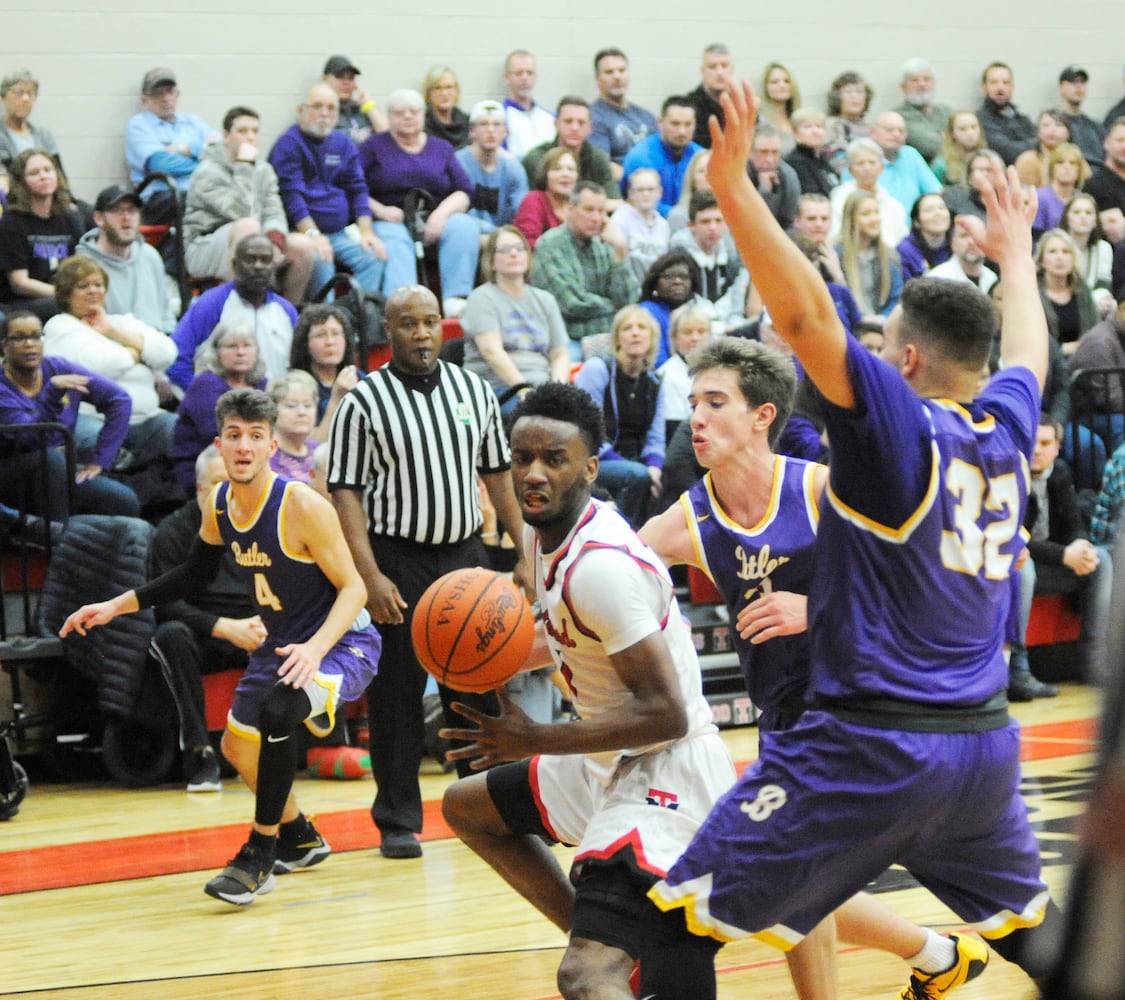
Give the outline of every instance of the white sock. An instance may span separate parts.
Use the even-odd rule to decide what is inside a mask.
[[[926,942],[921,950],[917,954],[906,959],[911,967],[927,973],[935,973],[951,969],[956,959],[956,948],[954,943],[950,938],[939,935],[930,928],[923,928],[926,934]]]

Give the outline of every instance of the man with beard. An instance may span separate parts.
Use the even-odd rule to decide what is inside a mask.
[[[933,267],[929,273],[931,277],[954,281],[968,282],[974,285],[984,293],[988,293],[997,280],[996,274],[984,265],[984,256],[970,233],[961,224],[956,224],[951,239],[951,257],[946,261]]]
[[[703,148],[691,139],[696,127],[696,112],[688,97],[672,95],[664,100],[656,132],[636,144],[625,157],[623,183],[627,186],[630,175],[637,169],[645,167],[657,170],[661,180],[662,194],[658,209],[664,217],[677,205],[690,162]]]
[[[629,73],[628,59],[622,51],[616,48],[608,48],[600,51],[594,56],[595,80],[600,95],[590,106],[593,131],[589,141],[609,156],[613,165],[614,175],[619,181],[623,175],[623,160],[633,146],[657,130],[657,120],[650,111],[628,101]]]
[[[941,152],[944,129],[953,110],[951,106],[934,101],[935,83],[933,66],[928,60],[921,58],[910,58],[903,64],[900,88],[904,99],[902,104],[894,108],[905,120],[907,131],[906,142],[920,153],[929,164]]]

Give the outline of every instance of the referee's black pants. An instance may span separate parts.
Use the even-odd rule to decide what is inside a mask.
[[[428,676],[413,653],[410,619],[423,592],[434,580],[455,569],[489,564],[484,545],[476,535],[456,545],[430,546],[396,538],[370,535],[372,550],[381,571],[395,584],[406,603],[403,625],[377,625],[384,642],[378,672],[368,686],[367,693],[371,762],[377,789],[371,813],[380,832],[422,832],[422,803],[418,774],[424,751],[424,720],[422,702]],[[478,694],[455,692],[438,685],[447,725],[462,727],[469,722],[449,710],[450,701],[457,700],[492,715],[499,715],[499,701],[494,693]],[[458,773],[462,778],[470,773],[467,761],[458,761]]]

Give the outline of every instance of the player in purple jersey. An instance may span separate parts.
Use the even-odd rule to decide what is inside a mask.
[[[888,321],[882,361],[846,335],[820,277],[775,221],[744,173],[756,116],[752,90],[746,85],[724,96],[725,130],[712,120],[711,184],[775,325],[826,400],[825,416],[833,456],[818,533],[817,562],[808,605],[812,651],[811,706],[793,728],[764,741],[757,761],[717,806],[684,855],[649,895],[664,909],[682,908],[692,930],[724,940],[753,934],[787,949],[890,865],[899,862],[1007,958],[1038,978],[1050,960],[1038,931],[1059,918],[1040,876],[1039,852],[1019,795],[1019,729],[1008,717],[1002,643],[1012,565],[1021,547],[1018,531],[1027,497],[1028,465],[1046,366],[1046,328],[1030,252],[1034,201],[1025,209],[1016,175],[996,170],[984,193],[988,222],[963,220],[986,255],[1000,263],[1006,290],[1002,335],[1003,368],[977,398],[978,375],[989,355],[994,321],[987,301],[975,288],[921,278],[910,284]],[[918,956],[904,1000],[940,997],[974,971],[973,965],[930,974],[925,935],[919,930]]]
[[[222,742],[223,751],[256,796],[254,821],[248,840],[228,866],[204,887],[209,896],[243,906],[273,889],[274,875],[314,865],[327,857],[331,849],[299,809],[291,788],[299,754],[295,730],[303,722],[318,736],[332,730],[336,705],[361,695],[377,669],[381,641],[365,609],[366,590],[356,570],[333,507],[308,486],[279,479],[268,464],[277,443],[272,434],[278,410],[269,395],[249,388],[226,393],[217,403],[218,447],[231,481],[218,485],[206,504],[200,531],[186,563],[133,591],[76,610],[63,625],[60,636],[107,623],[117,616],[187,596],[216,574],[225,548],[229,547],[266,624],[268,637],[254,653],[238,686]]]

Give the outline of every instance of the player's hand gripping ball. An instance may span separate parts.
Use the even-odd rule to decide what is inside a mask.
[[[519,671],[530,654],[534,638],[534,614],[522,591],[507,577],[483,568],[465,568],[446,574],[430,585],[417,604],[412,619],[412,638],[416,654],[424,669],[442,684],[455,690],[480,693],[500,687]]]

